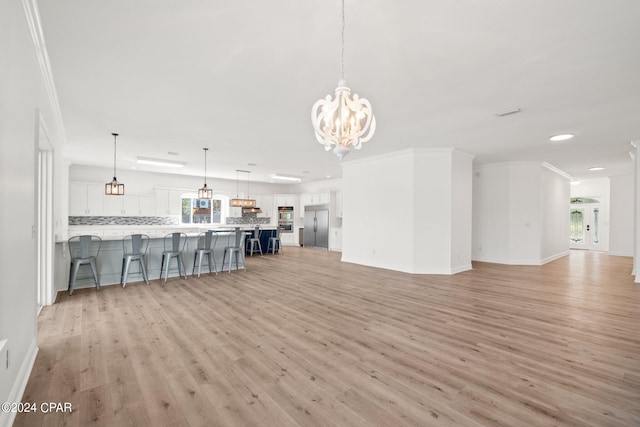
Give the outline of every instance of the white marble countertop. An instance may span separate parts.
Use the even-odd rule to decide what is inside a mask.
[[[71,237],[83,234],[90,234],[99,236],[104,240],[120,240],[126,235],[139,233],[148,235],[151,238],[162,238],[167,234],[175,231],[184,233],[191,237],[208,230],[234,230],[238,228],[249,231],[254,230],[257,225],[264,230],[275,230],[278,226],[266,224],[214,224],[210,225],[202,224],[180,224],[178,225],[108,225],[89,226],[81,225],[68,227],[66,234],[56,234],[56,243],[65,242]]]

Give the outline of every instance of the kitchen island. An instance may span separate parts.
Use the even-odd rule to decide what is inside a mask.
[[[245,224],[235,224],[204,227],[184,226],[112,226],[90,227],[85,226],[69,227],[67,235],[57,236],[55,264],[55,287],[57,291],[66,291],[68,286],[70,258],[67,241],[68,237],[86,234],[97,235],[102,238],[101,250],[97,261],[99,278],[102,286],[115,284],[120,284],[123,252],[122,238],[130,234],[147,234],[150,238],[146,259],[147,273],[150,281],[160,277],[162,253],[164,249],[164,236],[169,233],[176,232],[184,232],[187,236],[187,242],[184,253],[184,258],[187,275],[191,275],[195,256],[196,242],[198,234],[210,229],[216,231],[217,238],[213,248],[213,252],[217,271],[221,271],[225,247],[235,243],[236,230],[250,234],[255,229],[255,225]],[[90,269],[83,267],[79,272],[74,289],[89,287],[95,287]],[[143,281],[139,265],[136,261],[131,266],[126,284]],[[178,277],[177,261],[173,259],[170,266],[169,281],[173,277]],[[264,236],[275,232],[276,226],[262,226]],[[208,265],[205,257],[202,268],[202,274],[208,274]],[[263,250],[266,254],[266,245]],[[236,269],[234,264],[231,268]]]

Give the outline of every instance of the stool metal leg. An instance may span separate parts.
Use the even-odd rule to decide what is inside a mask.
[[[100,290],[100,283],[97,271],[97,267],[95,259],[91,259],[90,264],[93,274],[96,285],[97,290]]]

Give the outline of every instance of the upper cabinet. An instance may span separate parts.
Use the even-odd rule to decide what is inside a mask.
[[[155,189],[156,197],[155,210],[157,215],[180,215],[182,208],[182,194],[185,192],[181,190],[165,189]]]
[[[271,218],[273,219],[276,215],[274,211],[274,197],[270,195],[259,196],[259,198],[257,201],[258,205],[256,206],[261,207],[262,213],[257,214],[257,217],[267,218]]]
[[[108,196],[104,195],[104,216],[151,216],[155,215],[155,200],[153,196],[136,196],[132,195],[116,196]]]
[[[71,182],[69,186],[69,215],[72,216],[99,216],[104,214],[104,184],[82,183]]]
[[[321,193],[304,193],[300,196],[301,200],[301,207],[309,205],[313,205],[330,204],[330,192],[323,192]]]
[[[295,208],[296,204],[297,195],[295,194],[278,194],[276,195],[275,196],[275,207],[282,207],[286,206]]]
[[[336,192],[335,195],[335,216],[339,218],[343,218],[342,207],[342,192]]]

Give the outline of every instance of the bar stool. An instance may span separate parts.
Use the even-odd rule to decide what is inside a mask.
[[[266,253],[268,254],[270,249],[271,249],[273,254],[275,254],[276,250],[280,251],[283,253],[280,237],[281,228],[279,226],[275,231],[275,236],[271,236],[269,239]]]
[[[198,277],[200,277],[201,271],[202,257],[207,256],[210,275],[212,271],[211,267],[213,263],[215,273],[217,276],[217,267],[215,263],[215,257],[213,253],[218,237],[217,233],[210,230],[205,232],[200,233],[197,237],[195,254],[192,275],[195,274],[196,261],[198,264]]]
[[[239,261],[241,258],[243,269],[246,271],[245,259],[244,254],[244,242],[246,233],[242,230],[238,228],[234,232],[230,232],[228,238],[228,244],[225,248],[224,251],[222,268],[220,269],[224,270],[225,263],[228,253],[229,257],[228,270],[230,274],[231,271],[231,267],[233,263],[233,258],[235,254],[236,258],[236,269],[239,269]]]
[[[257,243],[257,248],[261,256],[263,254],[260,240],[262,233],[262,229],[261,231],[260,226],[256,226],[254,232],[253,236],[251,237],[247,240],[247,244],[249,247],[249,253],[252,257],[256,250],[255,247]]]
[[[102,240],[99,236],[91,235],[81,235],[72,237],[68,239],[68,246],[71,258],[69,284],[68,283],[69,294],[72,295],[74,289],[78,271],[81,265],[90,265],[97,290],[100,290],[100,283],[98,275],[96,262],[100,252]]]
[[[132,261],[138,261],[140,265],[143,278],[148,285],[149,283],[146,267],[146,255],[149,244],[149,236],[142,234],[134,234],[124,237],[122,241],[123,245],[123,257],[121,273],[121,283],[124,289],[128,277],[129,269]]]
[[[187,238],[187,234],[179,232],[174,232],[164,236],[164,250],[162,254],[160,277],[162,280],[162,273],[164,268],[165,278],[165,282],[167,282],[170,263],[171,259],[175,257],[177,259],[179,276],[184,270],[184,278],[187,279],[186,270],[183,255],[186,246]]]

